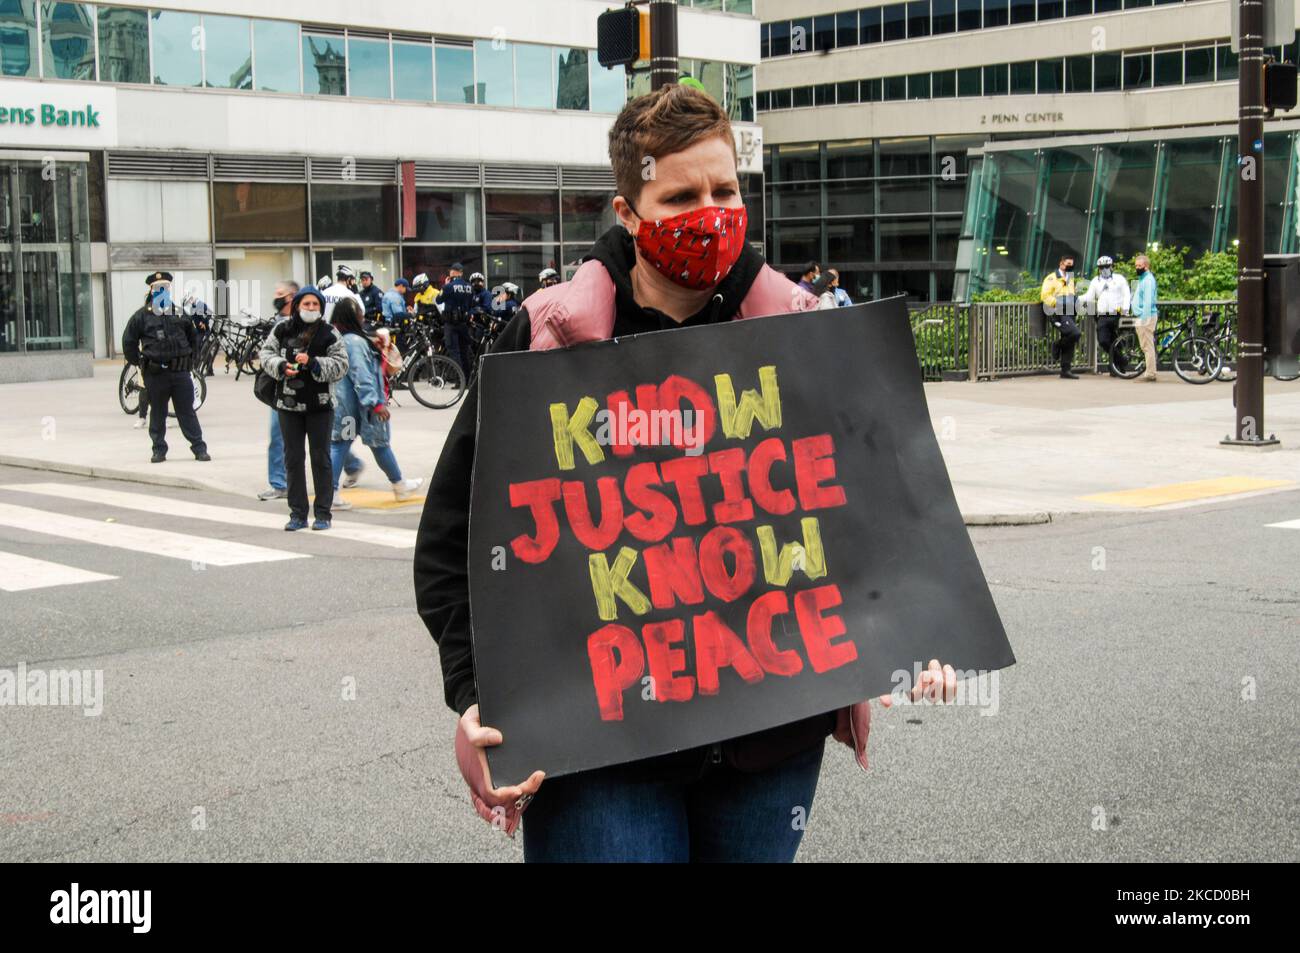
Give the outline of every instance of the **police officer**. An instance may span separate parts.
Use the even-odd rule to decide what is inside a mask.
[[[560,277],[557,271],[553,268],[548,267],[539,272],[538,279],[542,288],[548,288],[561,283]]]
[[[1131,299],[1129,286],[1124,276],[1114,272],[1114,262],[1110,256],[1103,255],[1096,261],[1098,272],[1079,299],[1080,308],[1096,315],[1097,340],[1100,347],[1110,361],[1110,376],[1119,376],[1127,370],[1127,359],[1122,352],[1112,352],[1120,317],[1128,313]]]
[[[445,339],[449,355],[458,363],[468,380],[471,374],[472,352],[469,334],[469,319],[476,306],[477,297],[470,284],[463,277],[464,265],[457,261],[451,266],[448,279],[437,296],[437,300],[445,305],[443,312]]]
[[[149,429],[153,445],[152,463],[165,461],[168,447],[165,438],[168,401],[172,403],[183,434],[189,443],[196,459],[203,462],[210,460],[194,406],[194,387],[190,372],[197,353],[197,339],[194,323],[173,301],[171,295],[172,274],[158,270],[145,278],[149,288],[145,304],[131,316],[123,335],[122,344],[127,361],[140,368],[149,402]]]
[[[378,320],[383,308],[383,291],[374,284],[373,274],[368,271],[362,271],[360,275],[361,288],[359,293],[364,309],[365,320],[372,321]]]

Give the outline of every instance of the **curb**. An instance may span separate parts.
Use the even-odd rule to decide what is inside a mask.
[[[1036,512],[1011,513],[1003,514],[963,514],[963,521],[966,526],[1008,526],[1037,525],[1050,523],[1064,515],[1040,511]]]
[[[67,473],[73,475],[186,489],[211,491],[240,496],[246,495],[243,491],[219,482],[162,473],[154,474],[106,467],[92,466],[69,462],[44,460],[0,454],[0,465],[42,471]]]

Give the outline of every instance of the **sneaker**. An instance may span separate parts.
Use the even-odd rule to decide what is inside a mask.
[[[259,493],[256,498],[260,501],[267,501],[279,499],[283,499],[287,497],[287,490],[271,487]]]
[[[422,478],[406,479],[399,483],[392,484],[392,486],[395,496],[398,501],[409,499],[421,486],[423,482]]]
[[[133,429],[143,429],[147,423],[147,419],[143,417],[138,417],[133,425]]]
[[[196,461],[201,462],[210,462],[212,458],[206,451],[194,454]]]
[[[165,462],[166,457],[165,453],[161,453],[155,452],[151,458],[151,463],[158,463]]]
[[[1080,379],[1079,375],[1072,372],[1067,371],[1063,371],[1059,376],[1063,379],[1069,379],[1076,380]]]
[[[349,473],[345,472],[340,484],[341,488],[350,488],[355,486],[359,481],[360,476],[364,469],[364,465],[354,472]]]
[[[1152,373],[1148,373],[1141,376],[1139,379],[1144,382],[1156,382],[1157,378],[1156,374]]]
[[[311,530],[316,531],[329,530],[331,527],[331,521],[317,518],[311,523]]]
[[[296,517],[292,517],[285,525],[285,531],[296,531],[304,529],[308,526],[307,520]]]
[[[339,496],[335,496],[331,505],[331,509],[335,511],[344,511],[353,509],[353,504]]]

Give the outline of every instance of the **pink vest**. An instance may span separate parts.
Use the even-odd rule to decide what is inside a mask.
[[[522,304],[529,314],[531,330],[530,350],[545,350],[611,338],[615,318],[615,286],[604,265],[593,259],[582,264],[569,282],[534,292]],[[764,263],[733,319],[740,319],[816,309],[819,299]]]

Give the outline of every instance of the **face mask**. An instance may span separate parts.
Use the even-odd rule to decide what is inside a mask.
[[[710,206],[655,221],[642,219],[635,236],[636,245],[647,262],[661,274],[679,286],[694,290],[705,290],[715,287],[731,270],[743,251],[747,224],[747,211],[743,205],[733,208]]]
[[[152,291],[152,298],[154,309],[159,311],[169,309],[172,305],[172,301],[170,289],[165,287],[161,287]]]
[[[1137,274],[1141,275],[1145,273],[1147,269],[1145,267],[1138,266],[1136,269]]]
[[[310,324],[316,323],[321,317],[321,311],[316,311],[300,310],[299,315],[300,319],[305,323]]]
[[[1100,277],[1107,279],[1113,275],[1113,269],[1109,267],[1103,267],[1100,271]]]
[[[277,313],[283,310],[286,304],[290,299],[286,297],[275,297],[272,302],[273,308]]]

